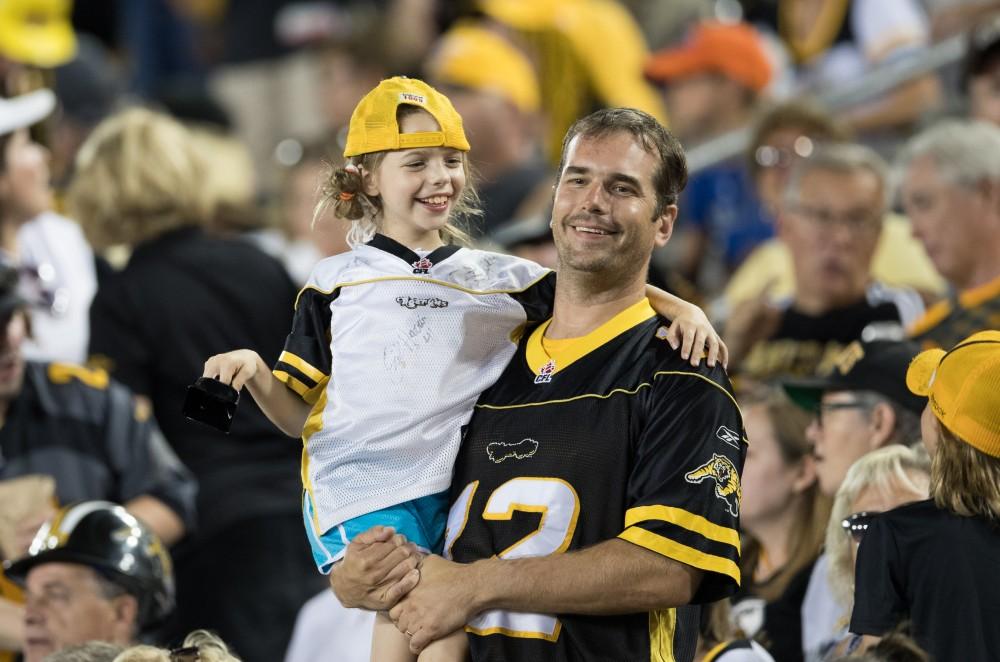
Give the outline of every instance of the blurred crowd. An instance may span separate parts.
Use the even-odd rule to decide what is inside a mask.
[[[1000,329],[1000,2],[981,0],[135,0],[0,0],[0,353],[0,556],[14,563],[16,581],[0,576],[0,660],[171,660],[320,661],[333,645],[343,660],[368,660],[370,616],[341,608],[314,567],[302,529],[299,443],[275,429],[248,396],[228,436],[183,420],[182,399],[208,356],[238,347],[252,348],[273,365],[282,349],[299,289],[319,259],[349,250],[345,223],[313,212],[326,167],[340,164],[350,112],[365,92],[392,74],[421,77],[449,96],[463,119],[484,214],[469,231],[476,244],[557,267],[549,220],[562,137],[573,120],[599,107],[642,108],[666,124],[686,148],[691,173],[671,243],[653,255],[650,282],[704,307],[726,342],[751,444],[743,477],[743,586],[736,599],[704,610],[702,659],[711,660],[733,639],[754,639],[754,660],[841,660],[862,643],[851,623],[856,578],[866,571],[857,547],[872,517],[906,503],[948,499],[934,450],[920,443],[925,399],[907,390],[907,368],[922,349],[952,348],[976,332]],[[898,632],[858,659],[929,659]],[[1000,607],[970,603],[975,577],[946,597],[971,624]],[[909,612],[922,645],[957,645],[942,634],[928,644],[926,615]],[[979,510],[1000,519],[1000,484]],[[1000,555],[1000,536],[963,543]],[[878,579],[866,574],[871,603],[888,599]],[[896,627],[877,619],[854,610],[857,627]],[[976,447],[996,461],[1000,443]]]

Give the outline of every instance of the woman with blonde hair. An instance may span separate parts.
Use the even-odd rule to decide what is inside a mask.
[[[936,660],[994,660],[1000,645],[1000,628],[996,627],[1000,592],[1000,423],[1000,331],[982,331],[967,338],[951,350],[931,349],[917,356],[907,373],[907,385],[914,393],[930,398],[922,419],[922,437],[932,456],[930,499],[902,506],[873,519],[858,553],[854,607],[850,631],[879,638],[905,619],[911,621],[914,638]]]
[[[854,599],[854,574],[857,549],[871,521],[882,513],[900,505],[927,498],[930,481],[930,460],[922,448],[913,449],[902,445],[891,445],[866,454],[852,465],[835,497],[826,532],[825,552],[828,558],[827,587],[843,611],[839,626],[841,632],[819,646],[819,651],[825,656],[840,642],[834,653],[844,652],[850,645],[846,627]]]
[[[254,402],[243,402],[230,434],[190,424],[181,414],[187,386],[201,373],[204,356],[224,351],[234,345],[252,347],[273,362],[279,357],[292,317],[297,290],[282,264],[244,240],[213,235],[210,229],[221,195],[219,179],[205,174],[222,167],[209,151],[199,150],[189,129],[167,115],[134,107],[102,121],[81,148],[67,202],[96,248],[123,245],[132,252],[125,267],[103,279],[91,307],[90,355],[149,404],[167,440],[198,479],[198,530],[174,549],[179,617],[175,637],[199,627],[209,627],[240,650],[249,662],[271,662],[283,656],[299,607],[324,586],[315,576],[301,534],[299,464],[301,449],[273,427]]]
[[[761,390],[743,398],[741,405],[750,444],[742,478],[741,526],[749,538],[744,545],[742,568],[744,583],[742,595],[735,600],[733,615],[736,625],[747,634],[764,642],[775,659],[793,661],[802,657],[800,608],[811,569],[820,551],[830,507],[829,499],[820,494],[810,445],[804,434],[811,416],[780,394]]]
[[[210,632],[203,630],[196,630],[186,637],[181,647],[169,650],[146,645],[135,646],[127,649],[118,655],[113,662],[241,662],[240,658],[233,654],[222,639]]]

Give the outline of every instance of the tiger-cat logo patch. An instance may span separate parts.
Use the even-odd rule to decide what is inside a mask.
[[[725,503],[726,509],[733,517],[738,516],[742,493],[738,472],[735,466],[728,457],[718,454],[713,454],[712,459],[701,466],[685,475],[685,480],[690,483],[699,484],[708,479],[715,482],[715,496]]]

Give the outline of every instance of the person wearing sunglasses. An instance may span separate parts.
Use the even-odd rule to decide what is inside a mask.
[[[825,633],[821,641],[805,653],[809,660],[827,659],[833,653],[844,653],[854,640],[847,632],[847,622],[854,599],[854,568],[858,546],[872,523],[881,513],[903,504],[927,498],[930,480],[930,461],[922,448],[915,449],[896,444],[868,453],[851,466],[836,495],[827,528],[825,546],[828,571],[822,578],[822,586],[832,597],[836,604],[836,629]]]
[[[812,414],[812,421],[805,431],[812,448],[818,485],[821,492],[831,498],[837,494],[851,466],[874,450],[896,444],[912,444],[920,439],[920,416],[924,403],[905,388],[905,375],[909,363],[920,349],[916,343],[898,341],[852,342],[813,378],[785,381],[782,386],[794,402]],[[842,629],[843,608],[830,591],[828,554],[824,553],[817,561],[807,588],[802,611],[803,645],[806,652],[815,651]]]
[[[881,514],[870,522],[858,551],[855,594],[850,631],[874,640],[893,630],[900,621],[910,620],[916,641],[936,660],[995,660],[1000,646],[1000,631],[995,620],[1000,606],[1000,574],[996,571],[1000,552],[1000,331],[986,331],[974,334],[947,352],[938,348],[925,351],[914,360],[907,373],[907,385],[915,394],[929,398],[922,420],[922,439],[932,456],[930,500],[918,501]]]

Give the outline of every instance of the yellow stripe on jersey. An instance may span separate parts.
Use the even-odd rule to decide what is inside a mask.
[[[516,409],[566,403],[588,398],[606,399],[616,394],[634,395],[644,388],[650,387],[652,382],[642,382],[633,389],[615,388],[605,394],[583,394],[567,398],[525,403],[514,405],[501,405],[479,404],[475,405],[476,408],[499,410]],[[710,384],[725,394],[740,414],[742,421],[742,413],[735,398],[723,387],[707,377],[698,373],[686,371],[658,371],[653,374],[653,379],[663,376],[671,375],[696,377]],[[744,442],[748,443],[748,439],[744,438]]]
[[[546,270],[537,278],[521,288],[511,289],[475,290],[463,287],[455,283],[416,276],[382,276],[337,284],[329,290],[322,290],[313,285],[308,285],[301,290],[296,297],[295,308],[298,308],[299,297],[307,290],[312,290],[323,295],[329,295],[338,289],[378,282],[399,280],[400,281],[419,281],[439,285],[469,294],[476,295],[514,294],[526,291],[551,274],[551,270]]]
[[[731,577],[739,585],[740,583],[740,571],[736,563],[729,559],[715,555],[705,553],[693,548],[637,527],[633,526],[620,533],[618,537],[675,560],[700,569],[713,572]]]
[[[557,620],[555,628],[551,635],[541,632],[532,632],[515,630],[503,627],[495,627],[480,629],[467,625],[464,629],[468,633],[484,636],[495,634],[502,634],[509,637],[528,639],[540,639],[552,642],[557,641],[561,632],[562,622]]]
[[[702,662],[711,662],[715,660],[718,656],[732,641],[723,641],[714,647],[706,654],[702,660]]]
[[[676,662],[673,646],[676,629],[676,612],[674,608],[660,610],[649,611],[650,648],[650,662]]]
[[[694,514],[680,508],[660,505],[651,505],[632,508],[626,511],[625,527],[630,527],[640,522],[653,520],[671,523],[698,534],[708,539],[733,546],[738,552],[740,548],[740,539],[739,534],[736,530],[715,524],[702,516]]]
[[[542,367],[551,360],[555,363],[554,373],[558,372],[620,335],[656,315],[648,300],[645,298],[619,313],[613,318],[585,336],[572,339],[551,357],[542,346],[542,339],[551,322],[551,318],[536,328],[528,338],[525,355],[530,370],[537,375]]]
[[[309,474],[309,466],[308,441],[311,436],[323,428],[323,415],[327,402],[326,390],[324,389],[320,394],[307,419],[303,431],[302,438],[303,444],[301,474],[302,483],[309,497],[315,505],[312,485]],[[321,535],[323,531],[321,527],[314,507],[312,511],[314,528]]]
[[[275,377],[279,381],[295,392],[304,399],[306,394],[310,390],[308,386],[285,371],[281,370],[273,370],[272,373]]]
[[[308,404],[315,404],[321,393],[323,393],[328,382],[328,378],[324,377],[324,379],[311,388],[293,376],[286,372],[281,370],[273,370],[272,373],[277,379],[297,394]]]
[[[327,374],[311,365],[303,359],[287,351],[282,351],[278,359],[279,362],[285,363],[295,368],[317,383],[327,378]]]

